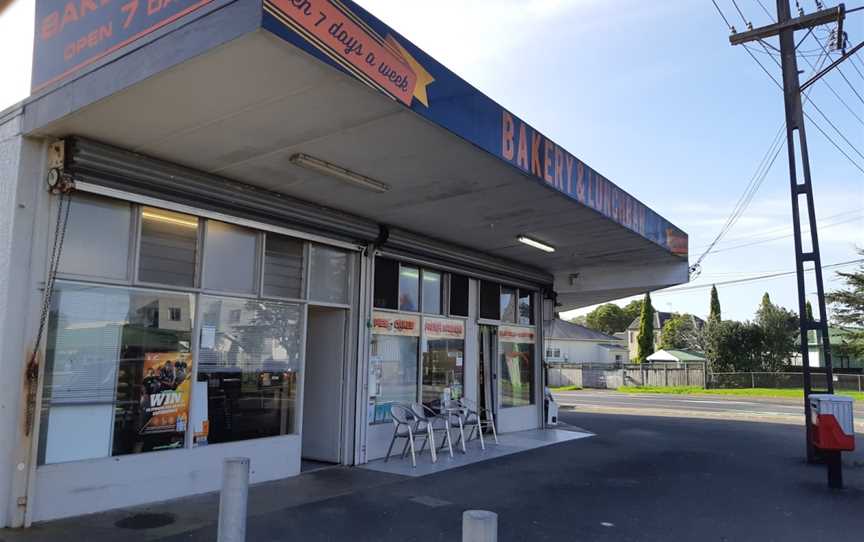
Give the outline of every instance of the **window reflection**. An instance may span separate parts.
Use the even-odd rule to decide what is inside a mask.
[[[203,383],[195,391],[206,395],[206,400],[199,398],[198,402],[206,405],[206,431],[200,431],[196,425],[195,444],[227,442],[289,434],[295,432],[297,401],[297,390],[302,359],[301,344],[302,314],[300,305],[294,304],[220,298],[203,298],[202,303],[202,324],[199,351],[198,383]]]
[[[389,406],[394,403],[414,403],[417,399],[419,337],[376,334],[372,336],[369,375],[369,423],[389,423]]]
[[[182,447],[189,416],[192,312],[191,296],[186,295],[58,282],[53,299],[48,332],[39,459],[41,464],[120,455]]]
[[[419,309],[419,285],[420,273],[418,268],[404,265],[401,265],[399,275],[399,311],[417,312]]]

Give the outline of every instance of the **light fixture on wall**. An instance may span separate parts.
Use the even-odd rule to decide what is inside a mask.
[[[356,186],[379,193],[383,193],[390,190],[391,186],[387,184],[319,159],[302,153],[298,153],[291,156],[289,160],[292,164],[328,175]]]
[[[517,237],[517,241],[524,244],[548,253],[553,253],[556,249],[549,245],[531,238],[524,235]]]

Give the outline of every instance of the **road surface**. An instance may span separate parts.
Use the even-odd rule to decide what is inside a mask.
[[[561,407],[578,412],[663,416],[753,421],[769,421],[775,423],[802,424],[804,411],[802,400],[791,398],[758,398],[734,396],[641,394],[621,393],[606,391],[583,390],[570,392],[555,392],[554,396]],[[864,402],[855,402],[856,431],[864,433]]]

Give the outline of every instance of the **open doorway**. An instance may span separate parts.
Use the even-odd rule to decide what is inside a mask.
[[[492,412],[496,421],[498,417],[497,371],[498,327],[489,325],[480,325],[479,368],[478,382],[479,386],[478,401],[481,411],[487,409]]]
[[[307,327],[305,371],[304,375],[301,470],[308,471],[341,463],[344,389],[344,372],[347,311],[343,309],[310,306]]]

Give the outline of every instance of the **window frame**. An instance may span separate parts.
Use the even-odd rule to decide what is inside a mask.
[[[212,297],[294,304],[298,305],[302,321],[300,350],[302,355],[294,426],[301,426],[303,396],[305,392],[302,381],[306,368],[306,346],[309,306],[324,306],[349,310],[349,319],[355,311],[356,291],[357,254],[364,248],[359,245],[253,220],[243,219],[227,214],[207,210],[146,196],[84,183],[78,189],[83,195],[109,200],[129,207],[130,225],[129,230],[126,277],[122,279],[58,272],[57,280],[70,284],[123,289],[155,293],[188,295],[191,304],[189,317],[191,329],[190,352],[192,358],[191,373],[196,380],[199,369],[202,297]],[[139,275],[143,212],[145,206],[193,216],[198,220],[194,279],[191,287],[141,281]],[[203,269],[207,223],[212,220],[253,230],[256,234],[255,276],[256,286],[254,293],[224,292],[203,288]],[[264,295],[265,247],[267,234],[281,235],[299,241],[303,246],[303,273],[300,299]],[[348,255],[347,280],[347,302],[343,304],[312,301],[309,297],[310,247],[313,242],[328,248],[344,251]],[[194,443],[194,428],[191,422],[195,401],[194,387],[190,392],[189,420],[182,448],[170,451],[191,450]],[[33,431],[38,442],[40,438],[40,416],[35,417]],[[43,409],[41,378],[37,411]],[[60,201],[56,198],[51,198],[49,205],[55,212]],[[262,438],[297,438],[299,432],[279,436]],[[47,334],[40,341],[40,348],[45,351]],[[96,460],[110,460],[116,456],[110,455]],[[350,346],[346,343],[346,355],[350,355]],[[34,469],[43,467],[34,463]],[[418,348],[418,372],[420,353]]]

